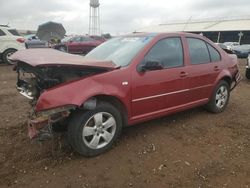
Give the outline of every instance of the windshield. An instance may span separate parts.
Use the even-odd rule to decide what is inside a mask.
[[[120,37],[112,39],[104,43],[96,48],[86,55],[86,57],[88,57],[100,60],[110,60],[118,66],[123,66],[121,67],[127,66],[139,51],[147,44],[151,41],[153,37],[151,36],[144,36],[142,37]]]

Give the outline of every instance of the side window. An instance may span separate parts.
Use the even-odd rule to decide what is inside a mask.
[[[16,36],[20,36],[20,35],[17,30],[13,29],[9,29],[11,30],[7,30],[13,35]]]
[[[80,42],[81,41],[81,37],[75,37],[71,39],[73,42]]]
[[[183,50],[181,41],[182,40],[178,37],[174,38],[171,38],[163,39],[158,42],[153,46],[149,52],[145,57],[145,60],[156,60],[160,62],[163,66],[164,68],[168,68],[175,67],[183,66]]]
[[[0,36],[5,36],[6,35],[0,28]]]
[[[89,37],[82,37],[82,41],[89,42],[90,42],[95,40]]]
[[[187,38],[189,48],[191,64],[201,64],[208,63],[210,62],[210,58],[207,46],[205,42],[199,39],[193,38]]]
[[[82,37],[82,41],[88,42],[89,40],[90,42],[90,38],[86,37]]]
[[[209,44],[207,42],[208,49],[210,54],[211,62],[214,62],[222,60],[221,59],[221,57],[218,51],[213,47]]]

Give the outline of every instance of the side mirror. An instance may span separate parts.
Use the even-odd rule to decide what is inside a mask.
[[[155,60],[150,60],[146,61],[143,65],[139,65],[137,69],[138,69],[139,72],[144,72],[152,70],[159,70],[163,69],[163,67],[161,63],[159,61]]]

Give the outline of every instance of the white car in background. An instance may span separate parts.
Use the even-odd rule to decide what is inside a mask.
[[[12,64],[12,63],[9,59],[10,55],[11,55],[18,50],[25,49],[25,39],[19,35],[19,34],[16,29],[13,29],[7,26],[0,25],[0,58],[3,62],[8,64]]]

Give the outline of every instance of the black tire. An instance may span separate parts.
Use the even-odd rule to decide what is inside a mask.
[[[222,80],[216,85],[215,90],[214,89],[212,96],[209,101],[207,105],[205,106],[207,110],[213,113],[218,113],[223,112],[227,105],[230,97],[230,89],[229,85],[226,81]],[[221,94],[221,96],[220,97],[220,92],[223,87],[226,91],[227,95],[226,97]],[[218,101],[216,97],[217,96],[219,97]],[[226,95],[225,93],[224,95]],[[219,101],[220,100],[222,101]],[[225,102],[222,102],[223,101]],[[222,105],[219,105],[220,104]]]
[[[250,79],[250,69],[248,68],[247,67],[245,74],[246,78],[249,79]]]
[[[122,128],[122,118],[120,113],[114,106],[110,104],[105,102],[100,102],[94,110],[88,111],[83,111],[81,110],[74,113],[71,117],[69,121],[68,128],[68,136],[69,142],[75,151],[76,150],[79,154],[87,157],[96,156],[105,152],[112,148],[112,146],[117,138],[118,138],[121,132]],[[105,129],[99,131],[100,127],[96,131],[97,123],[95,119],[96,115],[97,116],[101,114],[102,120],[102,126],[106,123],[103,121],[106,117],[106,122],[108,122],[109,118],[113,118],[111,122],[115,122],[115,126]],[[94,138],[99,138],[98,144],[100,143],[104,147],[95,148],[91,148],[91,144],[96,139]],[[95,129],[95,133],[93,133],[89,136],[83,136],[84,130],[88,129],[86,128],[91,128],[91,130]],[[104,135],[104,132],[98,132],[103,130],[109,133],[113,137],[111,138],[110,136],[108,141],[104,140],[106,139],[101,135]],[[88,125],[92,123],[92,127]],[[112,134],[108,132],[112,132]],[[109,116],[107,117],[104,116]]]
[[[11,64],[13,64],[8,58],[9,56],[17,51],[16,49],[7,49],[3,54],[2,58],[4,63],[7,64],[13,65]]]
[[[63,52],[67,52],[67,48],[64,46],[60,46],[58,49],[58,50]]]

